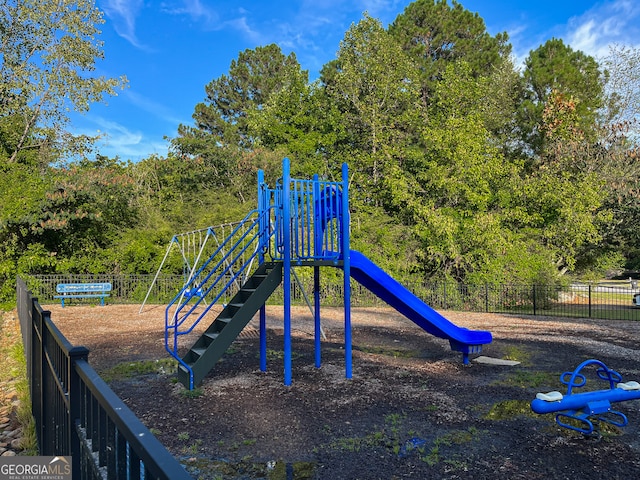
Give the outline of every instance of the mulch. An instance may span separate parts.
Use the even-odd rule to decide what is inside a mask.
[[[164,366],[156,371],[122,378],[110,376],[111,387],[195,478],[244,479],[270,478],[357,479],[442,478],[459,479],[640,478],[640,402],[636,400],[613,404],[630,419],[625,428],[600,424],[595,435],[586,436],[558,426],[553,415],[535,415],[528,406],[538,391],[567,390],[559,381],[560,373],[573,370],[583,360],[597,358],[629,380],[640,380],[640,324],[634,322],[530,317],[443,311],[448,319],[464,327],[491,331],[495,340],[481,352],[486,357],[519,361],[517,365],[495,365],[476,362],[463,366],[460,354],[451,351],[448,342],[428,334],[389,308],[358,308],[353,310],[353,378],[345,378],[344,337],[341,309],[323,308],[322,367],[314,367],[313,322],[308,308],[293,308],[293,385],[283,386],[282,337],[282,307],[269,307],[268,370],[260,372],[255,319],[211,372],[194,395],[187,393]],[[48,305],[55,323],[73,344],[90,348],[89,362],[107,377],[115,366],[167,359],[164,344],[164,307],[147,305],[140,314],[140,305],[70,306]],[[588,385],[607,387],[596,376],[588,378]]]

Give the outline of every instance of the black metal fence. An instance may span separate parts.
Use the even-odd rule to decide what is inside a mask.
[[[632,300],[634,294],[640,291],[632,282],[616,282],[596,284],[546,285],[463,284],[451,282],[427,282],[405,281],[404,285],[429,305],[436,309],[481,312],[629,320],[640,320],[640,308],[633,305]],[[112,303],[141,303],[152,285],[147,303],[166,304],[180,291],[185,279],[179,275],[158,277],[155,281],[152,275],[34,275],[25,279],[30,290],[43,301],[53,302],[57,283],[111,282],[113,289],[108,301]],[[321,294],[323,305],[332,306],[341,306],[343,302],[342,281],[327,277],[321,284]],[[303,305],[306,297],[310,298],[313,287],[310,275],[301,274],[292,285],[292,303]],[[384,306],[383,302],[361,285],[354,283],[352,287],[352,306]],[[282,302],[282,289],[280,288],[269,298],[269,303],[277,304]]]
[[[586,284],[556,285],[505,285],[487,284],[481,285],[437,284],[423,287],[416,294],[436,309],[495,313],[535,315],[543,316],[593,318],[617,320],[640,320],[640,308],[633,305],[633,294],[640,292],[631,286],[617,283],[593,285]]]
[[[51,320],[49,311],[44,310],[31,290],[33,288],[47,300],[52,300],[57,283],[108,281],[114,285],[115,296],[110,300],[121,303],[141,302],[154,279],[149,276],[29,276],[28,285],[21,279],[17,279],[17,305],[23,338],[32,403],[40,455],[70,455],[73,459],[73,479],[190,479],[189,475],[96,373],[87,361],[89,350],[71,345]],[[635,286],[622,284],[553,286],[527,285],[464,285],[451,283],[410,285],[410,289],[435,309],[483,312],[611,319],[640,320],[640,309],[633,306],[632,299],[637,290]],[[158,280],[152,298],[162,303],[179,291],[183,278],[177,276]],[[381,301],[358,285],[354,285],[352,300],[355,306],[371,306],[382,305]],[[342,300],[341,286],[336,282],[326,282],[322,291],[323,303],[339,305]],[[293,301],[302,303],[311,286],[303,279],[293,287]],[[272,301],[278,303],[277,291]]]
[[[630,284],[618,283],[591,285],[587,284],[551,285],[462,284],[451,282],[404,282],[405,286],[426,303],[437,310],[452,310],[474,312],[546,316],[593,318],[619,320],[640,320],[640,307],[635,307],[632,302],[634,294],[640,291]],[[352,286],[352,306],[385,306],[384,302],[355,282]],[[324,305],[337,306],[343,305],[342,283],[322,283],[321,297]],[[303,285],[295,284],[292,289],[292,301],[299,304],[304,302],[305,292],[312,292],[312,283],[303,281]],[[282,301],[277,290],[270,300],[276,303]]]
[[[50,313],[42,308],[23,280],[17,279],[17,305],[24,345],[33,412],[40,455],[49,456],[55,455],[72,457],[72,478],[77,479],[146,479],[186,480],[191,478],[185,470],[106,384],[89,364],[87,360],[89,351],[85,348],[71,345],[51,320]]]

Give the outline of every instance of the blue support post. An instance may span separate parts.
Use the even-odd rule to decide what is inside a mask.
[[[264,247],[268,240],[269,209],[268,198],[265,198],[264,187],[264,171],[258,170],[258,201],[260,246]],[[266,329],[266,307],[264,304],[260,307],[259,320],[260,342],[260,370],[266,373],[267,367],[267,352]],[[264,248],[259,248],[258,259],[261,265],[264,261]]]
[[[319,199],[321,199],[319,178],[317,174],[313,178],[313,187],[314,211],[314,216],[313,220],[314,226],[314,249],[313,254],[314,258],[322,258],[323,248],[323,239],[322,218],[323,210],[324,206],[320,204]]]
[[[344,311],[345,333],[345,378],[352,378],[352,347],[351,314],[350,267],[350,224],[348,194],[348,167],[346,163],[342,164],[342,193],[341,232],[344,281]]]
[[[283,281],[284,325],[284,384],[289,387],[292,382],[292,363],[291,340],[291,244],[291,240],[290,181],[290,160],[287,158],[283,158],[283,175],[282,180],[283,196],[282,214],[283,246]]]
[[[315,363],[316,368],[320,368],[321,364],[321,329],[320,306],[320,272],[318,266],[314,266],[314,319]],[[319,259],[322,255],[322,228],[318,227],[322,225],[321,212],[323,206],[318,203],[320,196],[320,188],[319,177],[317,174],[313,176],[313,186],[314,214],[313,222],[314,228],[314,239],[313,237],[314,247],[313,256]]]
[[[260,370],[266,373],[267,367],[267,353],[266,330],[266,308],[264,304],[260,309],[259,325],[260,333]]]
[[[321,367],[321,329],[320,306],[320,270],[318,266],[314,266],[314,320],[315,362],[316,369]]]

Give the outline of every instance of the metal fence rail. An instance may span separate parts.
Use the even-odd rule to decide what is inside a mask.
[[[77,479],[141,479],[186,480],[191,478],[177,460],[171,455],[99,376],[87,361],[89,351],[85,348],[73,346],[60,332],[50,318],[50,312],[43,310],[22,279],[17,279],[18,311],[24,344],[33,415],[35,420],[39,452],[43,456],[72,456],[72,478]]]
[[[622,284],[601,285],[573,284],[565,286],[553,285],[505,285],[487,284],[481,285],[447,284],[420,285],[417,294],[433,307],[438,309],[494,313],[519,314],[543,316],[592,318],[618,320],[640,320],[640,308],[635,307],[632,302],[632,297],[638,290]]]

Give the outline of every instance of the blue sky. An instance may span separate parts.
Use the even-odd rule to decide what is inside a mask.
[[[178,124],[191,124],[194,106],[205,99],[204,85],[228,71],[230,63],[241,51],[272,43],[278,44],[285,53],[294,51],[303,69],[309,70],[312,80],[324,64],[335,58],[340,41],[351,24],[360,20],[364,11],[388,25],[412,2],[405,0],[216,0],[97,0],[98,7],[105,12],[105,23],[102,27],[105,59],[98,62],[97,73],[111,77],[128,76],[129,86],[106,104],[94,104],[88,114],[73,116],[72,127],[76,133],[104,134],[97,146],[99,153],[124,160],[140,160],[152,154],[166,155],[168,143],[164,138],[176,136]],[[611,43],[640,48],[640,3],[635,0],[520,0],[460,0],[461,5],[483,18],[491,35],[506,31],[509,35],[516,61],[520,62],[531,51],[552,37],[561,38],[575,49],[598,57],[606,54]]]

